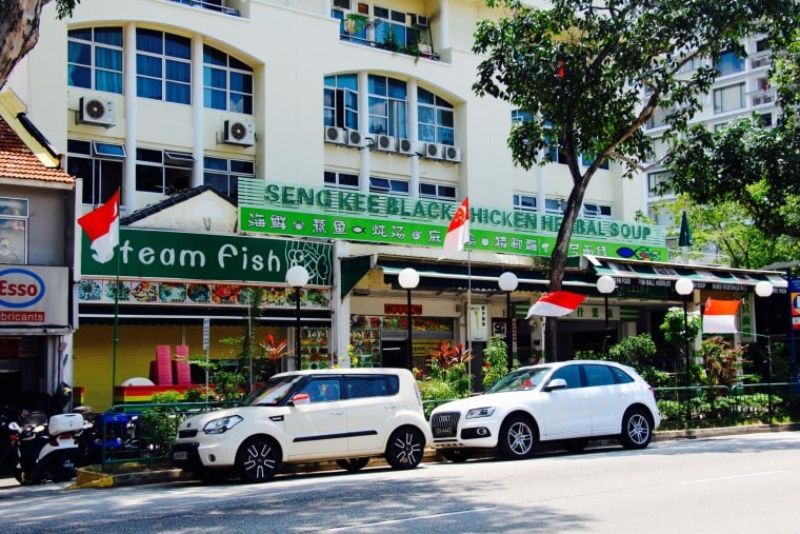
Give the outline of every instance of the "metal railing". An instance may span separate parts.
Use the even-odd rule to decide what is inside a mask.
[[[240,11],[236,8],[225,6],[226,2],[218,2],[199,0],[169,0],[171,1],[189,6],[198,7],[212,11],[214,11],[229,15],[238,17],[241,16]]]

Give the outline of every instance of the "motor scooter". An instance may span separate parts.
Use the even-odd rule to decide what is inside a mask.
[[[57,482],[69,480],[75,477],[80,451],[76,437],[84,428],[83,417],[79,414],[66,414],[54,415],[48,420],[40,411],[25,418],[21,426],[15,422],[9,423],[8,427],[12,444],[17,448],[18,460],[14,475],[20,484],[37,484],[49,481]]]

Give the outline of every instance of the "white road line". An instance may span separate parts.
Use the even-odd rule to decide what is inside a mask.
[[[333,532],[350,531],[356,529],[361,529],[400,523],[404,522],[451,516],[494,510],[498,507],[486,507],[484,508],[480,508],[435,514],[420,516],[416,516],[407,518],[383,521],[357,525],[350,525],[346,527],[342,527],[324,530],[324,532]]]
[[[741,474],[722,477],[718,477],[685,481],[684,481],[679,484],[690,484],[716,481],[727,480],[733,479],[768,475],[773,474],[783,473],[788,472],[785,470],[779,470],[775,471],[770,471],[755,473]]]

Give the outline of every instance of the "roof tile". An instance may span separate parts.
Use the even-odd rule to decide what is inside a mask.
[[[44,165],[38,158],[1,117],[0,119],[0,178],[65,183],[74,183],[74,178],[60,168],[50,168]]]

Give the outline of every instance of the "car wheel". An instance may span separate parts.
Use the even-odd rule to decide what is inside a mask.
[[[370,457],[360,457],[358,458],[354,458],[342,459],[336,460],[337,465],[341,468],[350,472],[356,472],[360,470],[368,464]]]
[[[522,459],[531,457],[534,451],[536,442],[538,441],[538,433],[535,426],[531,420],[520,415],[516,415],[508,418],[502,425],[499,436],[500,441],[499,448],[501,455],[507,458],[514,459]]]
[[[438,452],[446,459],[451,462],[456,463],[463,463],[470,459],[474,456],[474,450],[468,449],[440,449]]]
[[[386,460],[394,469],[412,469],[417,467],[421,461],[424,451],[425,442],[424,435],[417,428],[409,427],[403,427],[394,431],[389,439],[386,452]]]
[[[624,447],[630,449],[641,449],[647,447],[652,438],[652,423],[649,415],[643,409],[632,409],[626,413],[623,418],[622,425],[621,442]]]
[[[571,439],[569,440],[565,440],[561,442],[562,447],[568,451],[572,453],[576,453],[580,452],[584,450],[588,443],[588,439]]]
[[[242,480],[251,483],[261,483],[270,480],[275,474],[280,466],[281,460],[281,454],[279,446],[273,439],[263,436],[256,436],[245,441],[239,449],[236,458],[236,468]]]

